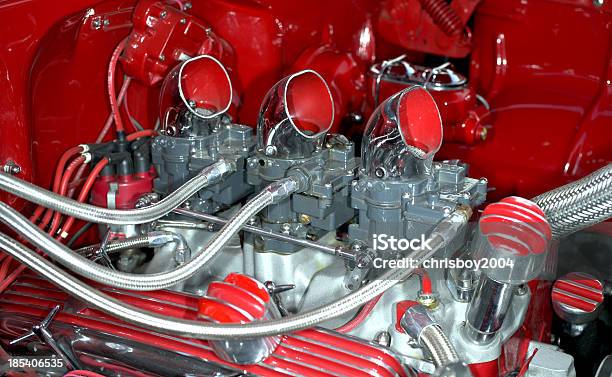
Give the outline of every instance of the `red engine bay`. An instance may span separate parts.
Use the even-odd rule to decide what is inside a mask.
[[[0,358],[5,375],[112,376],[508,376],[612,376],[612,232],[608,225],[612,212],[612,4],[604,0],[161,0],[63,0],[0,0],[0,164],[0,222]],[[479,264],[425,266],[428,261],[485,261],[490,267]],[[419,263],[398,267],[388,263],[408,259]],[[62,365],[30,364],[42,358]]]

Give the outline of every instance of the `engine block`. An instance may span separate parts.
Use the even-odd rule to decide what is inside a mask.
[[[612,171],[609,127],[611,110],[609,42],[612,7],[606,1],[338,0],[333,2],[213,0],[78,0],[53,3],[7,0],[0,7],[6,26],[0,36],[7,47],[0,56],[0,133],[2,137],[0,183],[0,374],[76,377],[124,376],[487,377],[610,377],[611,352],[612,243],[607,225],[612,215]],[[574,50],[584,52],[579,59],[567,52]],[[103,88],[109,100],[100,101]]]

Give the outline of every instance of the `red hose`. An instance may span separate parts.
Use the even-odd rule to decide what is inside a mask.
[[[68,149],[61,157],[56,168],[54,181],[53,186],[53,191],[57,193],[61,183],[62,176],[63,171],[64,173],[64,168],[69,159],[75,155],[79,153],[83,152],[83,148],[81,146],[77,146]]]
[[[46,208],[41,206],[37,206],[37,207],[33,214],[30,218],[29,220],[32,222],[36,222],[39,219],[43,212],[45,212]]]
[[[108,160],[104,158],[93,168],[86,180],[84,184],[80,194],[77,200],[80,202],[84,202],[86,200],[92,185],[102,169],[108,164]],[[138,131],[127,135],[126,140],[128,141],[132,141],[138,138],[148,136],[152,136],[156,134],[156,130],[146,129],[148,130]],[[67,235],[68,231],[72,226],[75,220],[70,216],[66,221],[66,222],[63,228],[62,233]],[[79,180],[78,173],[75,180]],[[70,191],[68,196],[71,196]]]
[[[134,124],[134,119],[129,108],[129,102],[128,95],[129,91],[127,89],[124,97],[123,106],[123,107],[129,123],[130,124],[132,129],[137,131],[137,129],[135,125]],[[126,79],[127,81],[127,76]]]
[[[0,281],[4,280],[8,271],[11,261],[12,263],[12,258],[11,258],[6,254],[2,253],[1,255],[0,253]]]
[[[445,0],[420,0],[421,6],[432,19],[435,24],[447,35],[452,37],[461,33],[464,29],[464,25],[461,19]]]
[[[99,175],[102,170],[109,162],[107,158],[103,158],[103,159],[99,161],[91,171],[86,180],[77,199],[77,201],[82,203],[86,200],[93,185],[96,179]],[[56,238],[57,240],[66,238],[68,234],[70,229],[74,223],[75,219],[74,217],[68,217],[60,233]]]
[[[119,132],[119,127],[123,128],[119,111],[119,106],[124,100],[131,81],[130,77],[125,78],[117,98],[115,98],[115,75],[117,62],[121,53],[125,47],[128,37],[121,41],[115,49],[112,55],[107,76],[107,82],[111,107],[111,111],[103,127],[100,131],[95,141],[96,144],[101,143],[108,133],[113,123],[118,124],[117,129]],[[85,165],[76,172],[75,180],[79,180],[83,175],[85,171]],[[71,197],[75,190],[70,188],[68,196]],[[118,118],[119,123],[116,122]]]
[[[77,180],[76,179],[71,182],[70,183],[68,186],[69,194],[71,190],[72,191],[73,191],[80,186],[86,181],[86,178],[81,178]],[[72,195],[68,195],[71,197],[72,197]]]
[[[108,92],[111,107],[111,111],[114,119],[116,130],[119,134],[125,132],[121,116],[117,99],[117,95],[115,89],[115,77],[116,69],[119,58],[125,47],[128,38],[126,36],[117,46],[111,55],[111,59],[109,65],[107,78]]]
[[[113,124],[114,120],[114,112],[111,112],[108,116],[104,126],[100,131],[96,139],[95,143],[101,143],[104,139]],[[118,105],[123,103],[126,94],[128,89],[131,82],[131,77],[126,77],[124,81],[117,97],[117,101]]]
[[[123,101],[131,80],[128,76],[125,79],[117,97],[115,95],[115,79],[116,67],[120,56],[125,47],[128,38],[126,37],[114,50],[110,61],[108,73],[108,89],[111,108],[111,113],[107,119],[104,126],[96,139],[96,143],[102,142],[111,126],[114,121],[118,133],[124,132],[124,129],[119,110],[119,106]],[[83,151],[81,147],[77,146],[69,149],[61,156],[56,169],[53,186],[53,191],[58,192],[64,176],[62,173],[67,162],[71,158],[76,154]],[[108,163],[108,159],[102,159],[92,170],[85,182],[78,199],[80,202],[84,202],[87,197],[92,186],[100,172]],[[52,217],[54,218],[52,209],[46,209],[42,206],[38,206],[29,220],[35,222],[47,210],[42,223],[38,226],[42,229],[47,226]],[[0,293],[2,292],[26,269],[26,265],[20,265],[5,279],[0,279]],[[58,238],[62,235],[67,235],[75,220],[72,216],[66,220],[63,230]],[[4,270],[7,270],[13,258],[1,258],[2,264],[0,267],[0,278]],[[84,173],[86,166],[82,165],[78,170],[74,181],[78,181]],[[75,187],[71,187],[68,191],[69,198],[74,191]],[[152,135],[153,133],[133,137],[133,140],[139,137]],[[66,180],[65,187],[69,187],[69,178]],[[52,224],[52,235],[57,225]],[[70,170],[70,177],[74,171],[74,168]]]
[[[5,258],[0,266],[0,281],[4,280],[8,272],[10,264],[11,264],[12,260],[12,258]]]
[[[47,211],[44,216],[39,225],[41,229],[45,229],[53,217],[54,211],[50,209],[47,209]]]

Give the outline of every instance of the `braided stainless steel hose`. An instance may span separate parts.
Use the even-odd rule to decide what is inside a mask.
[[[144,235],[132,237],[110,242],[105,246],[104,251],[108,254],[116,253],[125,250],[142,248],[147,247],[159,247],[169,243],[174,242],[178,250],[188,251],[189,248],[187,243],[183,236],[177,233],[166,231],[153,231]],[[75,250],[75,252],[89,259],[97,256],[100,251],[101,244],[97,244],[89,245]]]
[[[423,305],[413,302],[413,304],[406,309],[400,320],[400,324],[402,328],[406,333],[420,344],[431,356],[436,367],[436,372],[448,365],[459,363],[459,356],[440,326],[431,316]]]
[[[93,307],[129,323],[156,331],[181,336],[203,339],[224,339],[249,338],[284,334],[312,327],[320,323],[347,313],[369,301],[408,277],[414,272],[414,268],[396,269],[389,270],[379,278],[356,291],[334,302],[302,314],[269,321],[263,321],[240,324],[205,323],[164,316],[139,309],[108,296],[86,284],[6,235],[0,233],[0,248],[74,297],[87,303]],[[433,230],[428,242],[430,249],[419,250],[412,255],[413,260],[419,265],[449,243],[465,225],[471,214],[471,209],[461,207],[439,223]]]
[[[420,332],[419,340],[424,347],[428,350],[431,355],[435,365],[438,367],[444,366],[459,361],[459,357],[455,349],[439,326],[427,326]]]
[[[250,218],[269,205],[285,198],[299,188],[298,182],[293,178],[286,178],[270,185],[252,199],[235,213],[223,227],[214,236],[202,250],[187,262],[170,271],[153,274],[134,274],[117,271],[98,264],[74,252],[41,230],[18,212],[4,203],[0,203],[0,220],[23,236],[30,242],[45,252],[53,259],[75,273],[92,280],[109,286],[138,291],[156,290],[171,287],[189,278],[197,272],[222,250],[222,249]]]
[[[140,224],[153,221],[171,212],[203,188],[218,182],[227,174],[235,171],[235,163],[221,160],[203,169],[198,174],[162,200],[145,208],[129,210],[118,210],[99,207],[79,202],[44,189],[6,173],[0,172],[0,189],[31,202],[64,214],[91,222],[98,223],[120,225]]]
[[[544,212],[551,226],[554,238],[561,238],[577,231],[607,220],[612,216],[612,163],[579,180],[542,194],[532,199]]]

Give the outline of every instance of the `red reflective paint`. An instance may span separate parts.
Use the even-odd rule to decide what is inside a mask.
[[[552,294],[553,303],[563,304],[576,310],[580,310],[586,312],[592,312],[604,301],[603,288],[603,284],[593,276],[583,273],[570,273],[556,281],[553,285]]]
[[[147,85],[154,85],[162,81],[169,71],[180,61],[203,54],[213,55],[231,65],[231,53],[224,42],[214,34],[209,26],[196,17],[158,0],[141,0],[137,4],[132,17],[133,25],[122,60],[126,74]]]
[[[237,273],[231,273],[224,278],[224,282],[229,283],[246,290],[260,298],[263,302],[268,303],[270,300],[270,295],[267,289],[262,283],[255,279],[243,274]]]
[[[450,5],[464,22],[473,14],[469,34],[450,37],[425,13],[418,0],[339,0],[331,2],[320,0],[213,0],[192,2],[185,25],[206,25],[231,48],[227,63],[240,104],[235,121],[254,126],[264,94],[281,78],[299,69],[314,68],[327,80],[334,97],[335,121],[333,130],[353,135],[361,133],[360,124],[346,121],[351,113],[368,114],[362,103],[371,101],[371,91],[363,79],[369,64],[406,53],[415,63],[424,64],[424,51],[468,57],[470,90],[486,99],[491,110],[468,111],[465,123],[444,124],[445,141],[436,158],[460,159],[470,164],[470,176],[488,178],[491,199],[512,195],[530,197],[585,175],[612,160],[612,49],[612,5],[607,1],[599,8],[590,0],[453,0]],[[23,169],[19,177],[47,187],[51,181],[56,161],[67,148],[94,140],[110,112],[106,89],[106,72],[112,49],[144,19],[132,18],[135,1],[119,0],[8,0],[0,4],[0,141],[0,164],[13,160]],[[525,339],[548,340],[550,325],[550,288],[543,282],[537,286],[525,324],[505,347],[500,371],[510,371],[526,359]],[[159,114],[159,84],[150,86],[156,79],[133,80],[126,97],[131,113],[145,127],[152,128]],[[159,67],[175,58],[161,39],[143,49],[138,67]],[[22,209],[25,204],[0,192],[0,199]],[[488,130],[487,139],[476,143],[480,125]],[[163,26],[180,37],[181,18],[178,24]],[[138,68],[133,75],[146,78],[148,73]],[[170,21],[181,12],[172,6]],[[153,76],[161,76],[165,69],[154,69]],[[141,332],[138,336],[165,344]],[[455,99],[443,99],[451,108]],[[125,72],[120,67],[116,77],[121,78]],[[443,114],[446,108],[437,102]]]
[[[290,77],[286,84],[286,89],[283,93],[285,97],[286,114],[299,130],[308,132],[310,134],[315,135],[328,130],[333,122],[334,114],[333,102],[331,98],[331,94],[324,80],[314,72],[310,71],[304,71]]]
[[[408,49],[453,57],[464,57],[469,53],[472,46],[471,32],[467,23],[475,8],[482,0],[454,0],[449,4],[444,0],[387,0],[382,3],[382,8],[378,18],[378,28],[382,38],[391,43]]]
[[[469,365],[470,370],[474,377],[495,377],[499,376],[499,362],[497,359],[488,362],[478,363]]]
[[[361,111],[365,97],[365,78],[366,64],[359,60],[355,54],[341,51],[330,45],[324,45],[311,48],[307,48],[298,58],[292,68],[293,70],[297,71],[305,69],[312,69],[319,73],[325,80],[329,86],[331,92],[334,99],[335,116],[331,131],[336,133],[341,131],[343,118],[352,113]]]
[[[530,197],[578,178],[612,161],[612,136],[609,125],[612,120],[611,52],[612,16],[610,2],[598,7],[588,0],[527,1],[514,0],[502,1],[487,0],[481,3],[474,16],[472,58],[470,64],[470,76],[477,93],[483,95],[491,105],[491,111],[483,117],[483,122],[492,128],[486,142],[471,146],[448,144],[442,150],[445,158],[458,158],[470,162],[470,175],[487,177],[494,190],[490,196],[496,198],[514,194]]]
[[[91,191],[91,198],[90,202],[95,205],[102,207],[109,207],[108,196],[111,184],[117,184],[116,193],[114,197],[114,206],[119,209],[134,209],[137,201],[143,195],[152,191],[153,187],[153,179],[157,176],[156,171],[153,170],[143,173],[124,176],[103,176],[97,179],[94,184]]]
[[[211,57],[203,57],[185,63],[182,68],[181,82],[182,94],[187,101],[194,101],[196,109],[203,109],[208,110],[214,113],[223,111],[229,108],[232,98],[232,84],[226,71],[220,62]]]
[[[479,221],[479,228],[482,234],[486,236],[489,242],[493,247],[508,250],[519,255],[541,254],[546,251],[548,243],[551,238],[551,228],[539,207],[533,202],[517,197],[509,197],[487,206],[484,210]]]
[[[605,3],[600,9],[587,0],[528,1],[481,1],[474,14],[471,42],[470,79],[475,91],[490,102],[492,110],[480,116],[481,123],[491,129],[486,141],[473,145],[457,142],[443,145],[438,158],[459,158],[471,164],[471,175],[488,177],[494,199],[514,193],[529,197],[586,174],[612,160],[611,137],[607,126],[612,119],[612,75],[610,51],[601,47],[610,45],[611,4]],[[21,177],[45,185],[50,183],[54,162],[67,147],[93,140],[109,113],[105,85],[105,74],[111,51],[131,30],[134,1],[71,0],[51,3],[39,0],[5,2],[0,9],[2,20],[0,39],[5,47],[0,56],[0,135],[3,141],[0,162],[14,159],[22,168]],[[359,87],[359,73],[348,66],[359,65],[358,52],[377,50],[377,60],[399,55],[406,49],[379,34],[379,19],[399,14],[390,8],[393,2],[381,4],[377,1],[340,0],[332,3],[320,1],[281,1],[241,2],[213,0],[193,2],[193,8],[186,12],[208,24],[216,34],[230,45],[234,54],[236,84],[241,86],[238,122],[254,124],[263,97],[269,88],[292,68],[301,53],[331,44],[343,63],[330,64],[330,72],[347,71],[335,102],[359,104],[359,96],[369,94]],[[128,93],[128,104],[134,117],[146,127],[153,127],[158,113],[158,89],[134,81]],[[355,106],[339,106],[336,119],[339,123]],[[111,23],[98,29],[91,26],[98,17]],[[348,122],[342,132],[351,133],[357,126]],[[469,123],[466,135],[454,136],[458,139],[470,139]],[[418,64],[420,55],[410,52]],[[334,73],[324,77],[333,82]]]
[[[424,89],[416,86],[415,88],[407,91],[403,94],[399,100],[398,106],[399,126],[402,137],[406,144],[419,149],[424,152],[426,156],[434,155],[440,148],[442,141],[442,126],[439,112],[435,102],[429,92]]]
[[[262,319],[266,311],[266,303],[252,293],[247,290],[225,282],[211,282],[207,291],[207,295],[221,300],[230,304],[247,312],[255,319]]]
[[[188,339],[151,332],[117,320],[108,315],[87,307],[80,307],[76,312],[71,310],[61,311],[54,319],[54,324],[63,323],[115,335],[124,339],[178,352],[266,377],[279,377],[296,375],[329,377],[336,375],[351,377],[359,377],[373,375],[407,377],[407,373],[395,357],[382,348],[348,338],[329,330],[317,329],[304,330],[283,337],[278,349],[264,361],[255,365],[233,365],[217,357],[206,340]],[[0,296],[0,309],[5,315],[30,316],[43,319],[55,305],[64,305],[69,299],[69,295],[60,291],[47,281],[29,274],[21,278]],[[198,302],[200,303],[199,314],[202,314],[202,298],[170,291],[132,292],[109,288],[93,283],[95,287],[102,290],[106,294],[144,310],[177,318],[192,320],[198,320]],[[218,316],[222,322],[239,322],[245,318],[225,305],[209,300],[206,305],[211,313]],[[0,328],[0,337],[14,337],[13,328]],[[234,276],[230,280],[238,284],[239,279],[244,284],[243,277],[236,280]],[[116,366],[109,364],[107,371],[115,371]],[[19,294],[24,292],[31,293],[32,297]],[[332,370],[335,374],[329,374],[326,370]],[[280,368],[275,370],[269,367],[274,366]]]

